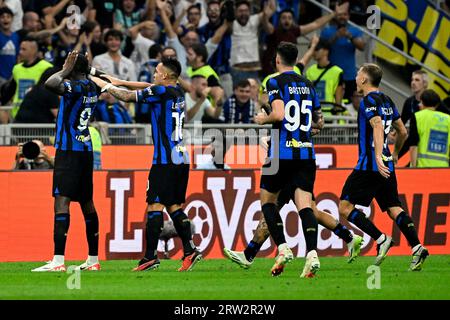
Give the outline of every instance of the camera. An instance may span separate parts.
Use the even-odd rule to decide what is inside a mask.
[[[347,27],[347,23],[345,22],[338,22],[337,25],[337,29],[339,29]]]
[[[38,157],[41,151],[39,145],[36,143],[32,141],[30,141],[23,144],[22,149],[22,153],[25,158],[29,160],[33,160]]]
[[[226,0],[223,4],[222,8],[221,9],[221,15],[220,15],[222,20],[227,20],[225,21],[233,22],[235,19],[235,12],[234,5],[235,5],[233,0]]]

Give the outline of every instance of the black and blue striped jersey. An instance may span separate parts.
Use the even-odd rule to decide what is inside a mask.
[[[64,82],[64,92],[61,99],[57,118],[56,127],[55,147],[57,150],[70,151],[92,151],[92,143],[88,127],[91,116],[95,109],[98,99],[99,92],[94,82],[88,79],[83,80],[68,81]]]
[[[137,91],[137,102],[142,103],[148,103],[150,106],[150,112],[153,142],[154,146],[153,164],[175,164],[188,163],[189,161],[185,146],[183,144],[183,137],[182,133],[185,115],[185,96],[183,90],[178,86],[166,86],[154,85],[143,90]]]
[[[274,123],[272,127],[271,142],[268,152],[269,159],[276,154],[274,149],[278,143],[279,159],[288,159],[292,160],[297,159],[315,159],[315,155],[311,132],[314,112],[320,110],[320,103],[315,90],[311,82],[294,71],[288,71],[269,79],[266,85],[266,90],[268,94],[270,105],[276,100],[282,100],[284,103],[285,118],[280,122]],[[275,135],[276,129],[279,133],[279,139]]]
[[[390,131],[393,122],[400,118],[399,113],[393,101],[386,95],[379,91],[372,91],[361,100],[358,115],[358,130],[359,152],[359,158],[355,169],[367,171],[379,171],[376,163],[373,136],[373,129],[369,120],[376,116],[380,116],[382,121],[384,132],[384,144],[382,153],[385,164],[389,168],[391,172],[394,170],[394,165],[390,151],[387,144],[387,137]]]

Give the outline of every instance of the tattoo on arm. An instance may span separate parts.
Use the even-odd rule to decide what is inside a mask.
[[[125,102],[137,102],[136,93],[136,91],[132,91],[115,87],[112,87],[107,90],[108,92],[109,93],[118,99]]]

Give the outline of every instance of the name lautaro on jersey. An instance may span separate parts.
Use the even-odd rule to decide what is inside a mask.
[[[185,104],[186,106],[184,99],[183,101],[177,102],[172,104],[172,110],[184,110],[185,108]]]

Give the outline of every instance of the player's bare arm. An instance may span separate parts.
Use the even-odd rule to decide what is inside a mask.
[[[383,148],[384,140],[384,129],[381,118],[380,116],[376,116],[370,119],[370,123],[373,129],[373,136],[375,153],[376,161],[379,173],[384,177],[387,178],[390,176],[389,168],[384,165],[382,157]]]
[[[271,105],[272,107],[272,111],[268,116],[265,112],[261,112],[255,116],[255,122],[261,125],[271,123],[279,122],[283,120],[285,115],[284,110],[284,102],[281,100],[274,100]]]
[[[104,74],[100,77],[110,81],[112,85],[117,86],[123,86],[129,88],[127,89],[136,90],[142,90],[148,87],[153,85],[152,83],[144,82],[128,81],[119,79],[112,76],[110,75]]]
[[[111,83],[107,83],[107,82],[97,77],[93,76],[91,78],[94,83],[104,91],[106,91],[118,99],[125,102],[137,102],[137,93],[135,90],[131,90],[123,89],[118,88]]]
[[[77,51],[71,51],[68,55],[61,71],[58,72],[49,77],[49,78],[45,83],[45,87],[51,91],[59,95],[64,95],[64,79],[66,79],[72,71],[76,61],[78,55]]]
[[[403,123],[403,122],[400,118],[395,121],[392,124],[397,134],[397,139],[396,137],[395,143],[394,150],[392,154],[394,163],[397,164],[398,159],[398,155],[403,146],[403,145],[407,138],[408,133],[407,132],[406,128]]]

